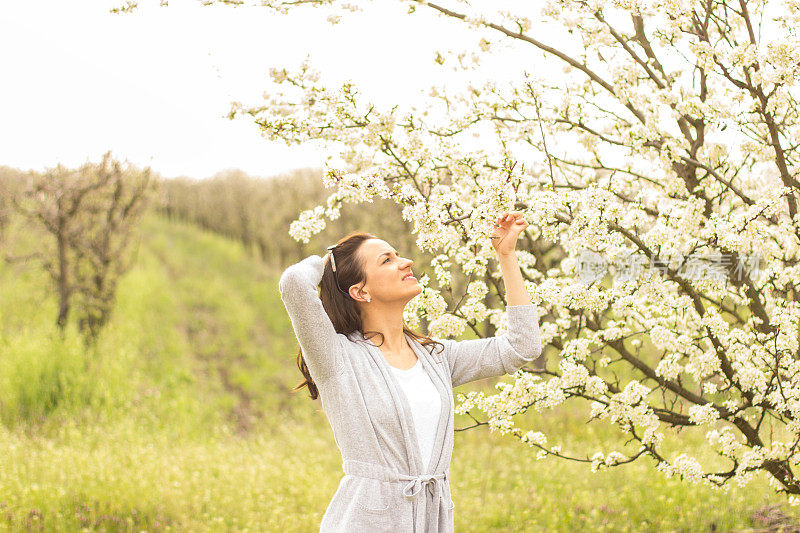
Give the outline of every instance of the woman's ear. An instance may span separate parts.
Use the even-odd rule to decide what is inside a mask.
[[[370,302],[371,300],[371,296],[361,287],[362,288],[357,288],[356,294],[357,293],[357,298],[363,299],[363,301]]]

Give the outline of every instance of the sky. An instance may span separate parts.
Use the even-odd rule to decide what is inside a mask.
[[[343,18],[341,24],[329,25],[322,9],[300,9],[283,16],[263,7],[203,6],[193,0],[171,1],[169,7],[147,4],[130,14],[110,14],[108,9],[122,4],[122,0],[3,0],[0,4],[0,70],[4,81],[0,86],[0,165],[39,170],[61,163],[73,167],[98,159],[109,149],[114,156],[140,166],[149,166],[166,178],[183,175],[202,179],[224,169],[238,168],[254,176],[270,176],[305,167],[323,166],[327,155],[324,146],[291,146],[263,138],[257,126],[245,116],[231,120],[224,118],[233,100],[252,105],[261,104],[264,91],[270,88],[269,67],[296,67],[305,56],[332,83],[350,80],[378,103],[421,102],[424,89],[447,74],[433,60],[436,51],[474,45],[478,37],[435,15],[404,17],[402,8],[387,2],[375,9]]]

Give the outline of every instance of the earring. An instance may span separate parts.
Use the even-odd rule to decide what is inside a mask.
[[[368,296],[366,300],[368,302],[370,302],[371,300]]]

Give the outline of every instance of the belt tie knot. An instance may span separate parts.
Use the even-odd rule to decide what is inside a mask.
[[[430,486],[441,494],[441,485],[438,483],[445,478],[445,473],[441,473],[439,474],[423,474],[416,476],[411,476],[402,474],[398,475],[400,480],[407,480],[410,482],[403,488],[403,494],[408,498],[415,498],[422,490],[424,486]]]

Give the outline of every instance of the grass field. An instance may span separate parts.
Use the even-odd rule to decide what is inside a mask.
[[[278,272],[272,272],[243,252],[241,245],[189,225],[147,215],[136,265],[122,280],[113,317],[94,353],[85,353],[73,329],[62,339],[55,328],[56,302],[45,273],[32,264],[0,264],[0,529],[19,531],[315,531],[343,473],[333,435],[318,401],[309,400],[306,391],[289,392],[301,379],[295,364],[297,344],[277,290]],[[783,513],[795,519],[800,515],[772,493],[764,477],[725,493],[663,477],[649,460],[592,475],[587,464],[549,459],[536,461],[536,451],[484,427],[456,433],[451,472],[456,531],[778,531]],[[539,428],[566,453],[576,456],[623,449],[624,435],[604,423],[585,424],[590,406],[577,403],[542,413],[526,412],[517,425]],[[711,457],[700,436],[687,434],[674,441],[701,457]],[[495,379],[461,386],[455,392],[494,388]],[[35,237],[18,231],[21,240],[9,244],[24,250]],[[470,424],[467,416],[456,416],[456,428]]]

